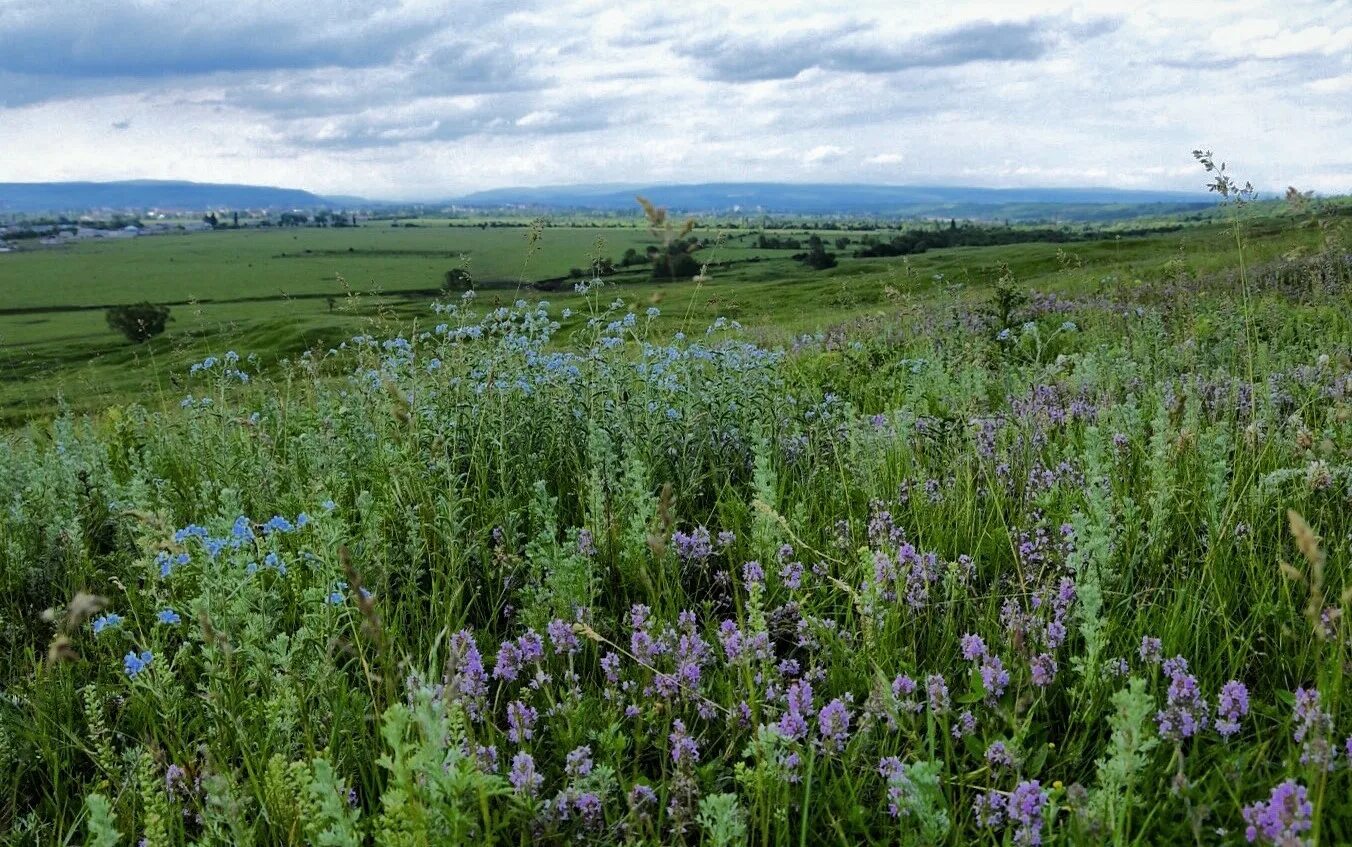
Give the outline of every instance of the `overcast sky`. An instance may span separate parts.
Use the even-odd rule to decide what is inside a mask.
[[[1033,2],[743,2],[566,0],[454,3],[407,0],[230,0],[226,2],[42,0],[0,0],[0,181],[151,178],[272,184],[385,199],[424,199],[507,185],[755,180],[1195,188],[1205,180],[1188,151],[1209,146],[1260,188],[1352,192],[1352,0]]]

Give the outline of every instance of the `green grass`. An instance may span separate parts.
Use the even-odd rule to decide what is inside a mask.
[[[581,309],[568,281],[543,295],[522,284],[565,276],[600,255],[618,259],[629,246],[641,251],[657,241],[644,229],[629,227],[545,227],[531,248],[529,227],[452,227],[428,219],[415,229],[372,224],[353,229],[246,230],[82,243],[59,249],[26,251],[0,257],[0,416],[11,422],[53,413],[63,403],[79,410],[176,393],[168,374],[223,348],[247,349],[269,362],[313,348],[325,349],[354,334],[432,318],[428,309],[447,269],[464,266],[474,276],[484,303],[509,304],[519,296],[545,296],[559,308]],[[891,315],[956,298],[977,297],[1006,271],[1026,288],[1048,291],[1091,291],[1111,280],[1155,279],[1178,272],[1209,274],[1232,263],[1233,242],[1224,226],[1208,224],[1166,234],[1061,244],[1029,244],[943,250],[897,259],[853,259],[843,250],[838,268],[816,273],[789,258],[790,251],[754,249],[754,233],[736,230],[697,229],[712,245],[698,256],[714,264],[708,284],[652,282],[645,266],[615,276],[615,295],[641,307],[655,302],[666,312],[662,327],[688,329],[724,314],[776,340],[865,316]],[[143,301],[176,302],[167,334],[137,349],[105,325],[101,305]],[[1307,218],[1295,222],[1269,215],[1254,222],[1249,247],[1254,262],[1317,246],[1321,236]],[[841,234],[858,241],[860,232],[815,230],[830,244]],[[809,230],[781,230],[804,239]]]
[[[92,336],[99,312],[63,312],[72,325],[8,362],[33,409],[55,386],[105,410],[36,419],[0,439],[0,840],[6,843],[447,844],[1135,844],[1243,842],[1247,808],[1295,785],[1306,797],[1294,835],[1322,845],[1352,841],[1352,698],[1346,694],[1352,644],[1352,274],[1343,237],[1294,220],[1253,222],[1241,244],[1216,225],[1148,239],[943,251],[899,261],[852,261],[815,275],[782,258],[734,266],[697,285],[632,281],[516,307],[514,286],[484,289],[472,304],[433,314],[425,300],[360,295],[332,315],[307,300],[217,303],[176,310],[172,333],[139,348]],[[1022,819],[990,825],[977,810],[1017,795]],[[1196,732],[1172,732],[1184,710],[1206,719]],[[717,317],[737,317],[747,328],[704,330]],[[1244,684],[1247,709],[1220,696]],[[530,763],[540,782],[508,778]],[[1018,300],[1035,287],[1060,299]]]

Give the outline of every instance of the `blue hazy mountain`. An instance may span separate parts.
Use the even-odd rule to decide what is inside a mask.
[[[201,211],[209,209],[305,209],[337,205],[327,199],[304,190],[261,186],[149,180],[113,182],[0,183],[0,213],[79,212],[90,210],[141,211],[152,209],[182,211]]]
[[[993,216],[1004,210],[1048,215],[1110,208],[1173,211],[1207,207],[1215,203],[1202,192],[1124,190],[1112,188],[999,188],[846,184],[740,183],[596,186],[592,185],[503,188],[473,193],[454,200],[459,205],[489,208],[519,207],[560,210],[624,211],[636,208],[635,195],[642,195],[657,205],[684,212],[703,213],[725,212],[808,214],[924,215]]]

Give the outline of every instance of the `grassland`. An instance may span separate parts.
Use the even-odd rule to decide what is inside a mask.
[[[325,349],[352,335],[374,329],[382,335],[427,317],[447,269],[468,270],[485,302],[504,305],[522,296],[547,296],[556,306],[582,313],[568,273],[602,255],[618,259],[628,247],[641,252],[658,241],[640,226],[467,226],[462,222],[419,220],[413,228],[374,221],[359,228],[240,230],[106,242],[96,241],[0,256],[0,417],[11,422],[52,413],[62,405],[89,410],[130,398],[159,403],[178,394],[173,375],[194,360],[229,347],[252,351],[268,363],[310,349]],[[616,274],[614,294],[636,305],[660,304],[666,330],[705,324],[720,315],[739,320],[766,339],[779,339],[865,316],[880,317],[957,298],[981,297],[986,286],[1007,272],[1026,288],[1050,291],[1093,291],[1105,281],[1157,280],[1179,272],[1207,274],[1233,263],[1233,241],[1223,223],[1206,221],[1177,232],[1142,237],[1118,236],[1061,245],[1031,244],[945,250],[897,259],[852,259],[844,249],[838,267],[817,273],[790,259],[793,251],[756,249],[753,231],[709,226],[695,231],[711,245],[697,254],[712,265],[707,282],[654,283],[645,265]],[[1269,214],[1251,225],[1249,250],[1255,262],[1320,245],[1322,236],[1311,221]],[[147,345],[129,345],[103,320],[106,306],[145,300],[174,304],[169,332]],[[844,235],[856,244],[864,233],[813,230],[829,243]],[[564,319],[565,339],[582,321]],[[807,230],[770,231],[806,238]]]
[[[667,844],[1345,844],[1352,830],[1352,261],[1344,219],[1310,214],[1211,223],[1159,236],[937,251],[903,259],[845,260],[826,272],[724,242],[709,280],[657,285],[636,272],[577,293],[521,284],[585,262],[596,232],[547,230],[526,271],[524,230],[222,233],[13,256],[4,283],[48,320],[6,349],[10,413],[39,413],[0,439],[0,843],[198,845]],[[135,269],[147,250],[199,271],[168,334],[136,348],[101,328],[102,311],[67,307],[146,298]],[[425,279],[472,236],[481,292],[432,310]],[[56,391],[96,413],[49,413]],[[380,284],[326,289],[328,274]],[[65,279],[77,262],[99,278]]]

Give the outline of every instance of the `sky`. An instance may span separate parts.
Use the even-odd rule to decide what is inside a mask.
[[[574,0],[451,2],[412,0],[235,0],[213,3],[148,0],[0,0],[0,181],[167,179],[264,184],[388,200],[431,200],[491,187],[553,184],[763,181],[1196,189],[1207,181],[1189,151],[1208,147],[1259,189],[1352,193],[1352,0],[1068,2],[1048,0],[924,3],[907,0],[684,2]]]

